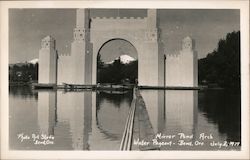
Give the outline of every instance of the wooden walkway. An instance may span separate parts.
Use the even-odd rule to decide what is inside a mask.
[[[131,105],[131,106],[127,119],[124,130],[123,135],[120,146],[120,150],[126,151],[131,150],[156,150],[160,149],[150,143],[149,145],[141,146],[143,145],[137,145],[133,144],[134,139],[135,140],[142,140],[151,142],[155,135],[152,125],[150,121],[148,113],[143,98],[140,93],[139,89],[135,88],[133,90],[133,99]]]
[[[164,86],[166,87],[162,86],[139,86],[140,89],[149,89],[164,90],[199,90],[203,88],[200,87],[189,87],[175,86]]]
[[[133,139],[136,140],[138,140],[146,142],[151,142],[147,145],[139,145],[133,144],[132,146],[132,150],[139,150],[143,151],[150,150],[158,150],[159,148],[151,144],[152,140],[155,136],[155,135],[152,124],[150,120],[149,116],[144,99],[143,98],[141,95],[139,89],[137,92],[137,101],[135,115],[133,134],[134,135]]]
[[[125,126],[125,128],[123,134],[122,140],[120,146],[120,150],[131,150],[133,134],[134,122],[135,111],[137,98],[136,98],[135,94],[137,89],[134,88],[133,98],[127,119]]]
[[[136,86],[133,84],[119,84],[105,83],[94,85],[75,84],[63,83],[62,85],[52,84],[34,83],[33,82],[32,87],[35,89],[56,89],[75,90],[80,90],[78,89],[86,90],[84,89],[91,90],[104,90],[115,91],[126,90],[130,90],[134,88]],[[166,90],[198,90],[203,89],[200,87],[182,87],[168,86],[162,87],[164,86],[138,86],[139,89],[147,89]]]
[[[128,85],[116,84],[108,83],[110,84],[105,84],[89,85],[73,84],[63,83],[63,85],[57,87],[58,89],[73,90],[85,89],[90,90],[99,90],[116,91],[122,91],[129,90],[133,89],[134,85]]]

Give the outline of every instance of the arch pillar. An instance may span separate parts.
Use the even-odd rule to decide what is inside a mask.
[[[92,68],[92,83],[93,85],[97,83],[97,56],[98,52],[99,48],[98,50],[97,45],[93,45],[93,53]],[[93,54],[96,53],[97,53],[97,54]]]

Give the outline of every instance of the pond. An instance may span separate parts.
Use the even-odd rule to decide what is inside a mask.
[[[119,150],[120,144],[133,96],[132,92],[77,91],[71,92],[66,92],[62,90],[55,91],[51,90],[33,90],[28,87],[10,87],[9,94],[9,145],[11,150]],[[178,134],[193,135],[192,143],[200,139],[200,135],[204,133],[208,138],[212,136],[212,139],[207,139],[201,141],[206,145],[191,146],[169,145],[159,147],[163,150],[240,150],[240,145],[224,147],[222,146],[211,146],[214,140],[214,144],[221,142],[241,142],[241,124],[240,93],[232,93],[222,90],[203,90],[199,91],[189,90],[140,90],[141,95],[145,103],[145,109],[142,113],[148,117],[148,122],[140,122],[150,124],[152,132],[156,135],[177,135],[172,140],[174,141]],[[135,128],[139,125],[135,125]]]

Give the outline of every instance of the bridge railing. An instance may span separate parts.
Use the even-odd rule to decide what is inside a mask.
[[[137,88],[134,88],[133,91],[133,98],[129,112],[126,122],[123,134],[122,140],[120,146],[120,150],[131,150],[131,146],[133,134],[134,119],[135,115],[136,103],[137,99],[136,96]]]

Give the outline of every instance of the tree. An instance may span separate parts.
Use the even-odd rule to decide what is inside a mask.
[[[37,81],[38,79],[38,63],[34,64],[26,63],[20,63],[19,65],[15,64],[12,66],[11,64],[9,67],[9,81],[12,82],[24,82]]]
[[[138,61],[135,61],[128,64],[123,64],[120,59],[119,57],[118,59],[114,60],[114,62],[110,64],[106,64],[98,62],[97,78],[97,82],[100,83],[121,83],[129,81],[130,83],[134,83],[136,81],[134,80],[138,78]],[[99,61],[98,59],[97,61]],[[103,65],[100,65],[101,64]]]
[[[207,55],[206,58],[200,59],[198,63],[199,67],[199,82],[200,84],[205,81],[209,83],[215,83],[224,88],[231,88],[240,89],[240,31],[236,32],[234,32],[226,34],[226,39],[221,39],[219,40],[217,49]]]

